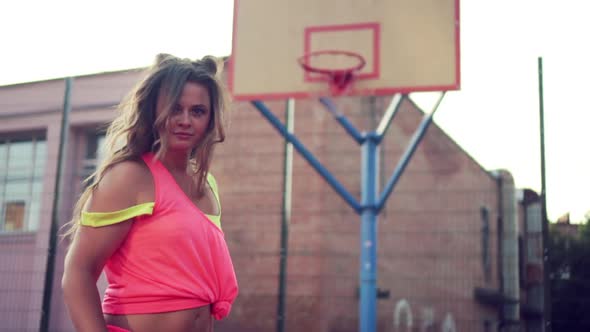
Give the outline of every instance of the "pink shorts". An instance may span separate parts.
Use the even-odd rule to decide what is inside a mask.
[[[111,332],[132,332],[128,330],[117,326],[111,325],[107,325],[108,331]]]

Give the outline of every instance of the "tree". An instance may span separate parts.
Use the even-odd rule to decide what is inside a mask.
[[[553,331],[590,331],[590,317],[587,313],[587,309],[590,304],[590,216],[586,217],[585,223],[579,224],[577,234],[573,236],[566,233],[560,232],[556,224],[551,224],[549,246],[549,264],[551,283],[552,319]]]

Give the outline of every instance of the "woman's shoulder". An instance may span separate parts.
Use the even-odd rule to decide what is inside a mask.
[[[121,161],[109,167],[104,173],[99,185],[107,183],[111,186],[120,187],[136,186],[139,183],[146,182],[151,182],[151,174],[149,168],[141,159],[135,160],[130,159],[130,160]]]
[[[107,211],[114,211],[128,208],[138,204],[145,203],[146,199],[146,191],[149,196],[153,196],[153,184],[150,171],[146,164],[140,160],[126,160],[117,163],[106,169],[93,192],[89,208],[89,211],[94,211],[98,212]]]

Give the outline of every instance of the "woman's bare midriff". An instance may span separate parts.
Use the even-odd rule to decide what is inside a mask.
[[[117,326],[128,330],[132,332],[159,332],[163,331],[172,332],[208,332],[213,331],[212,325],[213,321],[209,306],[205,306],[197,308],[170,312],[148,314],[118,315],[104,314],[106,324]]]

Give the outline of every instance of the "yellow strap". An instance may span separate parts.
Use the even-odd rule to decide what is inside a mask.
[[[218,188],[217,183],[214,177],[211,173],[207,173],[207,180],[214,194],[219,211],[220,212],[216,215],[207,215],[207,216],[217,227],[221,229],[221,206],[219,198]]]
[[[100,227],[114,224],[142,215],[151,215],[154,207],[154,201],[133,206],[123,210],[108,212],[82,212],[80,223],[83,225],[93,227]]]
[[[82,212],[80,223],[83,225],[93,227],[100,227],[114,224],[142,215],[150,215],[153,213],[154,201],[133,206],[123,210],[108,212]],[[221,229],[221,207],[219,199],[218,188],[217,183],[212,174],[208,173],[207,178],[209,184],[214,194],[219,210],[219,215],[206,215]]]
[[[219,200],[218,187],[217,183],[214,177],[211,173],[208,173],[207,176],[207,180],[212,190],[217,201],[218,206],[220,211],[221,211],[221,208]]]

